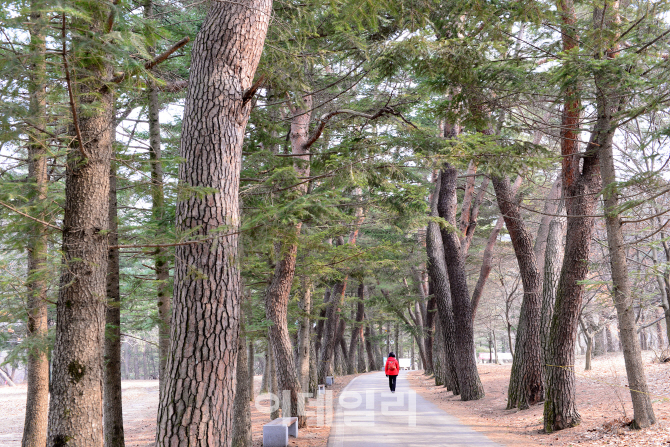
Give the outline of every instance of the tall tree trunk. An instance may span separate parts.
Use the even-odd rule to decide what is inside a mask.
[[[255,360],[255,355],[254,342],[252,338],[248,343],[248,352],[247,356],[248,368],[249,391],[249,395],[250,401],[254,401],[255,387],[254,382],[255,370],[254,366]]]
[[[593,219],[600,183],[598,152],[590,143],[583,154],[579,150],[580,116],[581,106],[579,86],[571,83],[563,91],[564,101],[561,130],[562,184],[567,216],[567,235],[564,260],[558,285],[554,310],[548,341],[549,351],[547,358],[548,365],[544,414],[544,429],[549,432],[575,426],[581,419],[576,407],[574,364],[575,343],[584,287],[582,281],[586,278],[592,237]],[[576,16],[572,0],[560,0],[558,7],[562,22],[561,27],[564,52],[576,51],[579,39],[576,33]]]
[[[666,291],[666,303],[668,303],[663,306],[663,311],[665,319],[666,333],[666,337],[668,341],[668,346],[670,346],[670,291],[669,289],[667,293]]]
[[[161,133],[159,114],[161,106],[158,96],[158,88],[153,80],[149,79],[147,83],[147,101],[149,128],[149,151],[151,170],[152,219],[156,227],[156,236],[159,240],[165,231],[167,223],[165,213],[162,160]],[[170,312],[171,304],[169,281],[169,261],[166,248],[158,247],[154,254],[154,266],[156,275],[157,291],[157,304],[159,320],[158,332],[159,350],[159,390],[163,388],[165,368],[169,352],[171,316]],[[145,0],[144,7],[144,15],[146,19],[153,19],[153,0]],[[154,57],[155,53],[153,48],[149,48],[149,53]]]
[[[381,348],[380,338],[381,336],[377,336],[376,332],[374,328],[374,323],[370,323],[370,327],[371,333],[373,340],[373,347],[376,354],[376,364],[381,368],[383,368],[383,359],[384,355]],[[379,325],[379,326],[381,330],[381,325]]]
[[[433,351],[433,347],[435,328],[435,322],[436,300],[434,296],[433,296],[428,299],[426,316],[424,330],[425,330],[424,337],[424,343],[426,352],[427,374],[434,374]]]
[[[357,358],[358,356],[358,364],[357,369],[359,373],[367,372],[367,368],[365,354],[365,347],[364,349],[365,341],[364,330],[362,326],[359,329],[359,339],[357,349],[358,353]]]
[[[482,256],[482,261],[480,269],[480,273],[471,298],[472,306],[472,321],[474,323],[478,306],[485,286],[493,266],[493,250],[498,239],[498,236],[503,226],[504,218],[501,216],[496,222],[496,223],[490,234]],[[517,192],[521,184],[522,177],[518,175],[515,181],[511,188],[512,195],[516,195]]]
[[[232,447],[250,447],[252,443],[251,411],[250,409],[251,391],[249,387],[249,369],[247,353],[246,339],[243,328],[241,328],[238,340],[239,345],[238,350],[236,377],[237,381],[233,406],[232,445]],[[244,322],[244,316],[241,307],[240,320]]]
[[[298,397],[302,390],[296,365],[294,361],[293,350],[288,328],[288,322],[287,318],[289,298],[295,272],[296,259],[298,247],[298,238],[303,224],[299,222],[287,236],[287,242],[275,242],[276,255],[278,259],[271,282],[266,292],[265,301],[266,316],[273,324],[269,327],[270,341],[274,351],[280,390],[290,392],[290,402],[281,402],[282,416],[287,417],[297,415],[299,419],[299,428],[306,427],[306,418],[304,414],[304,401]],[[309,137],[309,126],[311,119],[312,97],[308,95],[303,98],[303,106],[290,109],[293,115],[290,132],[290,138],[293,154],[297,155],[295,167],[296,173],[299,177],[309,176],[309,155],[305,155],[308,149],[306,144]],[[297,188],[299,192],[303,194],[307,192],[307,183]]]
[[[414,278],[419,294],[420,300],[415,301],[415,316],[413,319],[418,331],[416,335],[417,344],[419,348],[424,367],[424,374],[429,375],[433,373],[432,358],[432,342],[433,326],[432,313],[430,323],[428,320],[428,308],[425,303],[429,300],[428,295],[423,278],[423,272],[413,269]],[[396,322],[396,335],[398,328],[398,322]],[[397,356],[397,344],[394,347]],[[394,341],[397,343],[397,335]]]
[[[122,362],[123,376],[126,380],[130,380],[130,346],[127,341],[122,344]]]
[[[492,176],[493,183],[499,208],[505,221],[515,252],[523,286],[523,298],[517,333],[516,345],[508,392],[508,409],[516,408],[525,409],[543,400],[543,371],[540,330],[542,298],[541,293],[541,278],[533,248],[533,238],[523,222],[517,201],[508,178],[503,178]]]
[[[343,281],[335,284],[332,289],[330,301],[326,310],[326,318],[324,326],[324,330],[320,361],[318,371],[318,382],[321,384],[325,383],[325,378],[328,374],[331,368],[335,353],[335,349],[336,345],[339,341],[336,334],[339,324],[341,307],[344,302],[344,297],[346,290],[346,284],[347,278],[345,277]]]
[[[272,5],[272,0],[254,0],[244,4],[212,2],[193,46],[189,83],[185,106],[180,154],[184,161],[180,169],[180,182],[187,188],[210,188],[217,192],[204,195],[196,194],[183,198],[177,205],[177,229],[204,238],[200,243],[176,247],[170,347],[157,421],[157,447],[181,444],[192,446],[218,445],[231,446],[232,419],[238,344],[240,284],[237,250],[239,217],[238,191],[243,137],[251,106],[249,92],[264,44]]]
[[[278,380],[277,375],[275,359],[274,353],[270,345],[269,347],[270,363],[270,393],[279,398]],[[270,413],[271,420],[277,419],[280,415],[280,409],[278,404],[275,410]],[[268,342],[269,345],[269,339]]]
[[[636,335],[635,315],[628,273],[626,254],[626,245],[623,235],[621,216],[619,211],[619,192],[617,187],[613,148],[613,136],[618,125],[613,119],[621,100],[619,99],[620,87],[618,79],[613,78],[614,74],[605,75],[598,73],[595,80],[598,87],[598,137],[594,150],[599,150],[603,184],[607,186],[603,190],[608,245],[614,294],[613,298],[618,318],[620,338],[623,350],[629,387],[634,411],[633,427],[642,428],[654,424],[656,421],[646,380],[639,341]],[[616,10],[609,11],[600,10],[600,14],[608,18],[604,21],[612,26],[612,22],[619,22],[613,15],[618,15]],[[619,6],[616,1],[614,7]]]
[[[147,355],[148,347],[148,343],[144,343],[142,355],[142,379],[144,380],[148,380],[149,373],[148,372],[148,364]]]
[[[307,277],[301,278],[302,292],[301,300],[300,304],[302,315],[300,322],[299,333],[297,371],[302,390],[309,390],[309,385],[310,355],[311,349],[311,323],[312,301],[311,297],[312,289],[311,280]]]
[[[357,308],[356,312],[355,323],[352,325],[350,341],[347,364],[348,374],[355,374],[357,371],[356,356],[358,349],[359,336],[362,338],[362,325],[364,317],[365,307],[365,299],[367,292],[366,287],[362,281],[359,285],[357,293],[358,293]]]
[[[341,308],[344,302],[348,277],[345,275],[341,282],[336,283],[332,288],[330,301],[326,309],[326,321],[324,327],[324,331],[322,347],[318,372],[318,383],[322,384],[325,383],[325,377],[331,366],[335,350],[335,344],[340,341],[336,337],[335,331],[338,327]],[[355,245],[360,228],[365,218],[363,207],[357,207],[355,214],[354,229],[349,235],[347,243],[350,245]],[[345,239],[341,236],[336,239],[336,245],[342,245]]]
[[[49,365],[46,336],[48,331],[46,266],[47,260],[47,227],[35,222],[29,222],[28,262],[27,295],[27,337],[33,347],[28,353],[27,366],[27,393],[25,419],[22,442],[22,447],[42,447],[46,446],[49,393]],[[29,112],[33,128],[28,131],[29,138],[28,151],[28,174],[30,185],[29,199],[36,204],[46,203],[48,184],[46,134],[37,130],[46,127],[46,48],[44,32],[46,21],[42,11],[42,1],[32,0],[30,4],[30,72],[29,93],[30,97]]]
[[[122,403],[121,372],[120,285],[120,261],[118,249],[109,249],[108,254],[106,332],[104,351],[104,394],[103,399],[104,409],[104,443],[106,447],[124,447],[124,437]],[[109,181],[109,229],[108,238],[110,246],[118,245],[117,187],[116,166],[112,162]]]
[[[341,355],[338,361],[334,362],[337,367],[338,374],[347,374],[347,360],[349,357],[348,348],[345,341],[344,336],[346,329],[346,323],[344,319],[340,318],[336,336],[337,342],[338,347],[339,346]]]
[[[584,371],[588,371],[592,369],[591,363],[593,350],[593,337],[584,329],[583,333],[586,340],[585,364]]]
[[[604,355],[606,353],[605,342],[600,331],[605,328],[601,326],[601,328],[597,330],[596,334],[594,334],[593,343],[593,356],[595,357],[600,355]],[[601,335],[595,335],[599,333]]]
[[[549,238],[551,223],[556,219],[556,215],[562,207],[561,193],[562,187],[560,175],[553,183],[544,203],[543,209],[543,213],[537,233],[533,250],[535,254],[538,269],[542,275],[544,271],[545,255]]]
[[[424,374],[428,374],[428,371],[425,370],[426,366],[426,350],[424,342],[425,341],[424,334],[424,325],[421,312],[419,306],[419,302],[414,302],[415,311],[412,315],[410,308],[410,316],[413,320],[415,329],[412,334],[417,344],[417,348],[419,352],[419,357],[424,370]],[[390,327],[389,329],[389,335],[390,333]]]
[[[111,67],[104,56],[92,52],[100,51],[89,45],[82,45],[74,38],[71,54],[66,58],[78,65],[70,85],[77,103],[71,110],[76,119],[70,133],[73,138],[68,151],[66,177],[62,245],[64,266],[62,270],[57,308],[57,324],[53,356],[52,389],[49,405],[48,432],[47,445],[59,445],[95,447],[103,445],[103,413],[102,409],[103,381],[103,356],[105,328],[109,209],[109,178],[114,136],[113,94],[106,85],[112,76]],[[85,23],[77,19],[72,28],[85,27],[90,36],[101,35],[110,12],[109,3],[87,3],[89,18]]]
[[[316,398],[318,390],[317,369],[317,363],[316,346],[313,337],[310,342],[310,354],[309,377],[309,385],[307,389],[312,396]]]
[[[476,365],[471,303],[468,290],[464,259],[461,253],[458,235],[454,232],[443,228],[441,232],[452,300],[455,328],[454,336],[456,351],[457,371],[457,377],[462,400],[466,401],[484,398],[484,390],[480,381]],[[440,175],[441,186],[438,201],[438,210],[440,217],[455,226],[457,198],[456,193],[458,171],[450,165],[446,165]]]
[[[560,248],[564,246],[565,228],[565,217],[555,217],[550,224],[545,250],[544,273],[542,297],[542,306],[541,337],[543,360],[543,364],[546,364],[549,357],[549,350],[548,339],[550,326],[554,310],[554,306],[557,286],[560,274],[560,267],[563,261],[563,250]],[[545,384],[547,371],[545,367]]]
[[[268,342],[265,351],[264,361],[265,359],[264,370],[260,390],[261,393],[268,392],[270,387],[270,353],[271,347]]]
[[[437,386],[441,386],[446,384],[445,375],[446,377],[445,367],[446,363],[445,354],[445,349],[440,320],[439,317],[436,321],[436,325],[433,347],[434,352],[433,355],[433,361],[435,384]]]
[[[281,406],[282,410],[282,417],[299,416],[299,427],[303,428],[306,424],[302,402],[298,394],[302,392],[295,365],[291,340],[288,330],[288,302],[295,269],[295,265],[297,250],[297,242],[284,247],[287,251],[283,251],[280,243],[275,243],[275,249],[280,260],[276,265],[275,271],[271,282],[266,292],[265,303],[266,316],[273,323],[269,328],[269,341],[273,350],[279,388],[282,392]],[[289,391],[289,401],[285,402],[283,398],[283,391]],[[299,234],[301,223],[296,225],[295,238]]]
[[[316,327],[315,351],[317,356],[320,356],[321,352],[324,330],[328,308],[331,297],[331,289],[326,285],[323,301],[324,307],[320,310],[319,317]]]
[[[369,370],[372,371],[376,371],[378,368],[376,361],[376,356],[371,337],[371,327],[370,323],[366,321],[365,330],[365,345],[367,353],[368,362]]]
[[[334,348],[333,362],[329,371],[326,375],[341,375],[345,374],[341,371],[342,357],[342,352],[341,345],[338,338]]]
[[[428,262],[427,266],[432,285],[439,317],[445,351],[444,378],[447,389],[456,395],[460,394],[456,368],[455,327],[451,295],[442,239],[439,226],[436,222],[430,222],[427,229],[426,246]],[[441,183],[438,176],[431,201],[431,217],[438,217],[437,205],[440,194]]]
[[[656,348],[662,351],[664,344],[665,346],[663,333],[660,320],[657,320],[656,324],[654,325],[656,329],[656,333],[657,343]],[[612,345],[611,335],[608,327],[606,327],[606,331],[607,347],[609,352],[613,352],[613,349],[610,348]],[[658,317],[658,308],[655,316]],[[663,318],[662,316],[658,318]]]
[[[133,345],[132,353],[133,367],[134,376],[134,380],[140,380],[140,373],[139,366],[140,368],[139,359],[139,343],[137,343]]]
[[[320,352],[320,360],[317,373],[317,380],[319,384],[325,384],[325,378],[329,373],[334,355],[335,351],[335,345],[336,341],[335,336],[336,330],[339,323],[339,318],[340,306],[342,305],[344,297],[344,283],[336,283],[333,287],[330,293],[330,299],[326,308],[326,319],[324,320],[323,335]]]
[[[393,349],[396,356],[399,357],[398,344],[399,346],[399,335],[400,333],[399,328],[400,324],[397,320],[394,325],[394,342]]]

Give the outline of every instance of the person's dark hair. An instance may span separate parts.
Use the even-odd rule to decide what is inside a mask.
[[[388,356],[388,357],[392,357],[395,358],[395,354],[392,352],[390,352]]]

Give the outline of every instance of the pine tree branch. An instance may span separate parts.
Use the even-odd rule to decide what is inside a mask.
[[[8,204],[2,201],[0,201],[0,205],[16,213],[41,224],[59,231],[62,231],[62,229],[49,223],[42,220],[36,218],[15,208]]]
[[[144,68],[149,71],[159,64],[165,61],[172,54],[184,46],[190,41],[190,37],[187,36],[182,39],[156,58],[144,64]],[[126,77],[126,73],[120,73],[112,78],[111,82],[115,83],[119,83],[123,81]]]
[[[120,333],[121,336],[126,337],[132,338],[148,343],[157,347],[160,346],[156,343],[151,341],[138,337],[124,333]]]
[[[641,331],[642,330],[653,325],[662,320],[666,317],[665,316],[661,316],[652,322],[643,326],[641,326],[637,329],[637,333],[640,333]]]
[[[309,149],[320,137],[329,121],[334,117],[341,114],[347,114],[365,118],[369,120],[374,120],[385,115],[393,115],[399,117],[406,123],[415,128],[417,127],[409,121],[399,112],[390,107],[383,107],[373,114],[347,109],[336,110],[323,115],[320,119],[319,124],[307,141],[303,146],[303,151]]]

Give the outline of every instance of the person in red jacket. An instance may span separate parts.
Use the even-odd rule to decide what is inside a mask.
[[[389,384],[391,392],[393,393],[395,392],[397,376],[398,376],[400,368],[399,369],[399,364],[393,352],[390,352],[385,366],[385,372],[389,380]]]

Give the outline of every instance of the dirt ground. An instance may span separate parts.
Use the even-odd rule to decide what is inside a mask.
[[[526,411],[505,410],[510,365],[479,365],[480,374],[487,396],[479,401],[463,402],[441,387],[435,387],[433,379],[423,375],[421,371],[412,371],[409,376],[412,387],[425,397],[466,424],[504,445],[525,447],[530,446],[670,446],[670,364],[652,364],[652,352],[645,352],[645,366],[658,424],[650,428],[638,431],[629,430],[624,424],[633,414],[626,382],[625,367],[620,353],[593,358],[593,371],[583,371],[584,357],[577,358],[577,405],[583,421],[579,426],[549,435],[542,433],[542,406],[538,405]],[[155,434],[155,420],[158,401],[158,381],[123,381],[123,397],[126,443],[128,447],[152,447]],[[26,386],[20,385],[16,387],[0,387],[0,406],[2,413],[0,420],[0,447],[20,447],[25,408]],[[329,426],[317,427],[312,418],[308,428],[300,431],[300,438],[290,438],[290,446],[313,447],[326,446],[330,430]],[[254,447],[262,446],[262,425],[270,421],[269,414],[259,411],[252,402],[252,428]],[[338,376],[333,387],[333,400],[337,399],[337,395],[355,376]],[[260,384],[260,376],[255,378],[257,391]],[[314,400],[306,410],[314,411]]]
[[[583,371],[584,357],[577,357],[577,407],[583,421],[579,426],[549,435],[542,433],[542,404],[525,411],[506,410],[507,389],[511,365],[478,365],[480,375],[487,396],[480,401],[463,402],[444,388],[434,386],[434,380],[417,371],[410,372],[410,383],[420,394],[477,431],[484,433],[491,439],[507,446],[666,446],[670,446],[670,364],[652,363],[653,353],[645,352],[645,366],[653,404],[658,423],[653,427],[637,431],[631,430],[624,424],[633,415],[622,353],[616,353],[594,358],[592,371]]]
[[[156,414],[158,403],[158,381],[124,381],[122,385],[123,393],[123,406],[125,438],[127,447],[149,447],[154,445],[156,426]],[[0,447],[20,447],[25,414],[26,388],[25,384],[14,387],[0,387],[0,406],[2,413],[0,420]],[[319,447],[326,446],[330,430],[328,426],[317,427],[314,418],[308,418],[308,424],[312,426],[299,431],[299,438],[290,438],[290,445],[302,447]],[[253,447],[262,447],[262,426],[271,420],[269,414],[259,411],[254,403],[251,402]],[[327,389],[333,392],[333,401],[337,398],[338,394],[356,375],[335,377],[335,385]],[[261,376],[256,376],[255,381],[256,396],[260,386]],[[311,405],[307,406],[306,411],[314,411],[315,400],[311,399]]]

